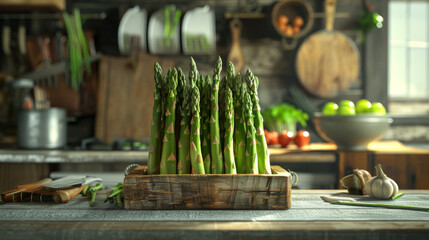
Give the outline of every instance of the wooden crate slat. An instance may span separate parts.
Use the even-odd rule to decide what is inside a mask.
[[[140,166],[127,175],[124,180],[124,205],[126,209],[157,209],[161,210],[176,209],[287,209],[291,207],[291,175],[279,166],[272,166],[273,174],[217,174],[197,175],[193,174],[175,175],[146,175],[146,166]]]

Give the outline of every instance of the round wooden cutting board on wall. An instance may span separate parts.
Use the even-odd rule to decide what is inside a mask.
[[[351,84],[357,80],[360,65],[359,54],[356,45],[346,36],[340,32],[333,30],[334,17],[336,4],[336,0],[325,0],[326,25],[325,29],[309,36],[300,47],[298,51],[296,62],[296,68],[298,76],[303,86],[311,93],[319,97],[326,98],[331,98],[337,96],[339,92],[349,89]]]

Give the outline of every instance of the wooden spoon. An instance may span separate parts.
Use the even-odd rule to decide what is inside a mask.
[[[242,50],[240,43],[240,38],[242,23],[237,17],[230,22],[230,26],[232,37],[232,45],[228,56],[228,60],[232,62],[234,64],[236,72],[240,72],[244,69],[245,63],[245,62]]]

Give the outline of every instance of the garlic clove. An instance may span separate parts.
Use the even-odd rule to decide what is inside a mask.
[[[370,179],[371,175],[368,171],[360,169],[355,169],[352,174],[346,176],[341,179],[340,182],[343,187],[347,189],[350,194],[362,195],[365,194],[365,187],[366,181]]]

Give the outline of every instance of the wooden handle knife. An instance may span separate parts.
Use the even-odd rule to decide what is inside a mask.
[[[14,198],[18,199],[18,197],[20,194],[20,193],[28,191],[33,191],[44,188],[41,185],[48,183],[52,181],[52,179],[48,178],[46,178],[36,182],[23,185],[19,185],[16,189],[11,190],[1,193],[1,198],[3,202],[7,202],[14,201]]]
[[[83,185],[79,187],[75,187],[67,189],[61,190],[54,192],[53,193],[53,198],[54,202],[59,203],[66,203],[68,202],[77,196],[87,185]]]

